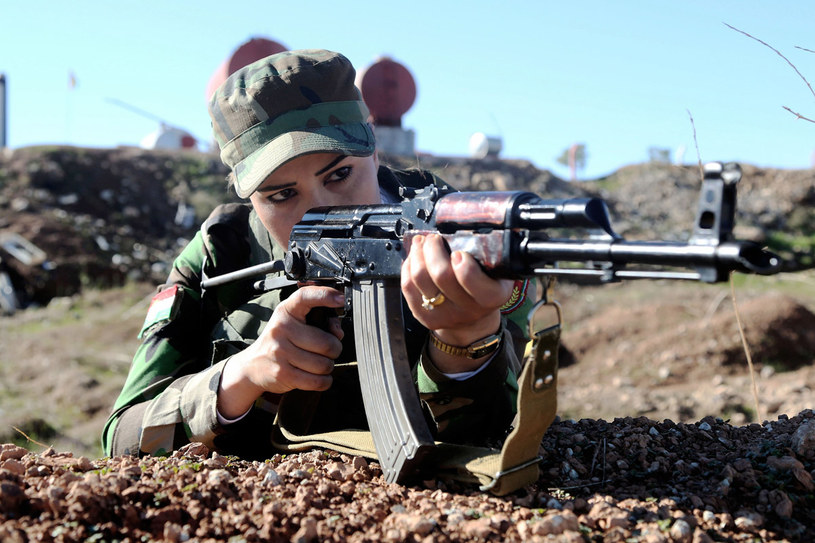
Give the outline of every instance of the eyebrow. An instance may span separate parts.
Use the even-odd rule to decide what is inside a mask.
[[[338,163],[346,158],[346,155],[339,155],[333,160],[324,167],[315,173],[314,175],[317,176],[322,174],[333,167]]]
[[[290,187],[297,185],[294,181],[289,183],[287,183],[280,185],[268,186],[264,187],[260,187],[256,190],[259,192],[270,192]]]
[[[264,187],[260,187],[256,190],[259,192],[270,192],[282,189],[291,187],[296,185],[296,182],[283,183],[285,184],[268,186]],[[346,158],[346,155],[339,155],[329,163],[314,174],[315,176],[319,176],[329,170],[344,159]]]

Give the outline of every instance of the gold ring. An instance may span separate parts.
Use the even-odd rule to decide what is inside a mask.
[[[431,298],[428,298],[422,294],[422,308],[429,311],[433,310],[437,306],[441,305],[446,299],[443,293],[439,292],[437,295]]]

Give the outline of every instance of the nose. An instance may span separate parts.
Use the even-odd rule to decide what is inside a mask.
[[[329,207],[341,205],[348,202],[344,201],[342,196],[322,188],[320,190],[316,190],[312,196],[312,207]]]

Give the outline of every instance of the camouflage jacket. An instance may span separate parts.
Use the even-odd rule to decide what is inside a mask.
[[[102,441],[106,454],[166,454],[192,441],[199,441],[216,450],[249,458],[262,458],[274,454],[269,437],[280,396],[264,394],[244,418],[231,424],[219,424],[216,408],[217,391],[225,361],[257,338],[279,301],[291,294],[293,287],[268,292],[258,297],[252,287],[253,280],[238,281],[202,291],[201,280],[284,256],[248,204],[225,204],[216,209],[175,261],[168,279],[153,299],[142,332],[142,342],[132,362],[129,375],[103,431]],[[406,311],[406,341],[415,379],[429,425],[438,440],[470,443],[503,438],[515,413],[516,383],[526,342],[524,321],[532,302],[526,295],[529,282],[517,282],[513,295],[504,308],[502,348],[483,370],[463,381],[451,380],[434,368],[425,353],[428,332]],[[321,398],[321,426],[366,427],[358,381],[352,377],[343,379],[335,369],[333,388]],[[432,183],[451,191],[444,182],[428,173],[417,171],[403,172],[381,167],[378,180],[384,193],[396,199],[399,186],[421,187]],[[350,322],[342,322],[346,331],[343,354],[338,362],[353,358],[353,330]]]

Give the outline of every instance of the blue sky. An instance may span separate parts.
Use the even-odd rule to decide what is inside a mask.
[[[726,27],[725,22],[764,40],[783,53],[811,82],[815,82],[815,54],[795,47],[815,50],[815,2],[802,0],[562,1],[482,1],[342,2],[318,0],[295,2],[249,0],[236,2],[146,0],[53,2],[8,0],[3,3],[0,37],[0,71],[7,77],[7,144],[13,148],[37,144],[68,144],[97,147],[138,144],[158,123],[110,101],[123,101],[209,141],[209,126],[204,93],[211,74],[240,44],[255,36],[273,39],[292,49],[318,47],[343,52],[361,70],[384,54],[407,66],[417,82],[417,99],[402,123],[416,132],[416,150],[439,155],[467,156],[469,138],[475,131],[502,138],[504,158],[527,159],[566,178],[568,171],[555,160],[571,143],[585,143],[589,156],[581,178],[599,177],[628,164],[646,162],[651,146],[684,153],[684,162],[696,162],[694,127],[702,161],[722,160],[785,168],[810,168],[815,148],[815,125],[782,110],[783,105],[815,120],[815,97],[799,75],[774,51]],[[75,73],[77,86],[69,90],[69,73]]]

